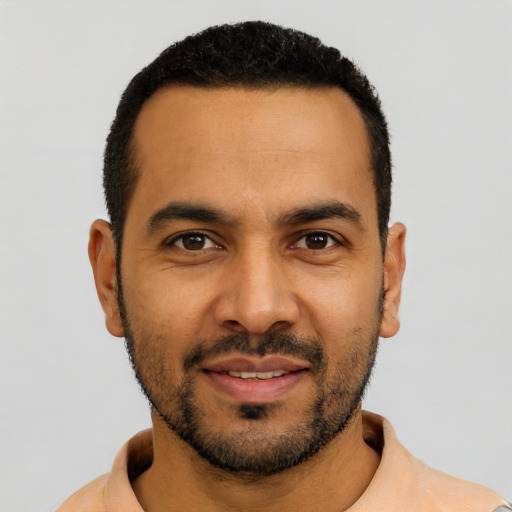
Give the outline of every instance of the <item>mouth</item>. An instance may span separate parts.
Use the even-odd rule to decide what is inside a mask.
[[[290,374],[291,372],[283,370],[261,372],[246,372],[242,371],[228,370],[230,371],[220,372],[232,377],[244,379],[251,379],[266,380],[279,377]]]
[[[216,361],[205,365],[201,372],[208,380],[214,389],[225,397],[238,403],[263,404],[274,402],[293,390],[310,370],[309,364],[301,361],[295,361],[279,356],[266,356],[258,358],[239,356]]]

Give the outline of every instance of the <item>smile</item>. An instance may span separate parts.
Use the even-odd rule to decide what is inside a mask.
[[[252,379],[265,380],[283,376],[284,375],[291,373],[291,372],[283,370],[272,371],[262,372],[242,372],[230,370],[231,371],[221,372],[230,376],[243,379]]]
[[[282,399],[289,393],[298,386],[305,376],[309,373],[307,369],[302,369],[295,371],[274,370],[272,371],[241,371],[233,370],[216,372],[212,371],[203,371],[202,373],[216,392],[237,403],[260,404],[267,404]]]

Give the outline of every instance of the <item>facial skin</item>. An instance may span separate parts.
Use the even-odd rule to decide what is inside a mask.
[[[367,135],[361,115],[349,97],[339,90],[282,88],[274,91],[231,88],[211,90],[175,86],[158,91],[144,106],[136,122],[134,142],[140,174],[126,217],[121,265],[124,319],[119,311],[116,290],[114,249],[109,225],[97,220],[91,230],[90,254],[108,328],[114,336],[127,336],[138,376],[159,415],[154,413],[155,435],[175,439],[173,429],[213,464],[228,470],[264,475],[289,468],[331,442],[339,431],[360,428],[359,400],[373,363],[378,336],[393,336],[399,328],[397,315],[404,264],[403,245],[405,231],[401,223],[391,227],[385,261],[382,257]],[[246,380],[225,374],[229,372],[286,372],[279,378]],[[276,462],[276,454],[292,454],[284,464]]]

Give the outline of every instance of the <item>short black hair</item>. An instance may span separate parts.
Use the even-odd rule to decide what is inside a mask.
[[[319,39],[302,32],[261,21],[252,21],[211,27],[171,45],[133,78],[122,95],[107,141],[104,157],[104,187],[107,210],[110,216],[119,264],[125,219],[129,203],[136,184],[138,175],[132,138],[135,121],[145,101],[160,88],[169,85],[185,85],[208,88],[217,88],[233,86],[253,88],[277,88],[282,86],[313,87],[336,87],[346,92],[360,110],[368,133],[371,151],[373,178],[376,196],[379,230],[383,252],[386,243],[391,201],[391,159],[387,125],[377,93],[366,77],[352,61],[342,56],[337,49],[325,46]]]

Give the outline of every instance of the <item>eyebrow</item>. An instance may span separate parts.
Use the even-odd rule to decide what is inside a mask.
[[[147,224],[147,230],[151,233],[157,230],[170,221],[179,220],[190,220],[199,222],[212,223],[233,224],[233,219],[221,211],[215,208],[181,202],[170,202],[164,207],[154,213],[149,220]]]
[[[360,213],[351,205],[347,203],[338,201],[329,201],[329,202],[313,205],[309,207],[304,207],[291,210],[279,218],[278,224],[283,225],[293,225],[302,224],[332,218],[346,220],[354,224],[362,230],[366,229]]]
[[[151,234],[169,222],[177,220],[190,220],[199,222],[232,225],[236,223],[234,219],[223,211],[212,207],[182,202],[170,202],[164,207],[155,212],[148,221],[147,228]],[[338,201],[331,201],[325,203],[317,204],[307,207],[302,207],[290,210],[277,218],[277,225],[284,226],[292,226],[332,218],[336,218],[349,221],[361,229],[365,229],[361,214],[350,204]]]

